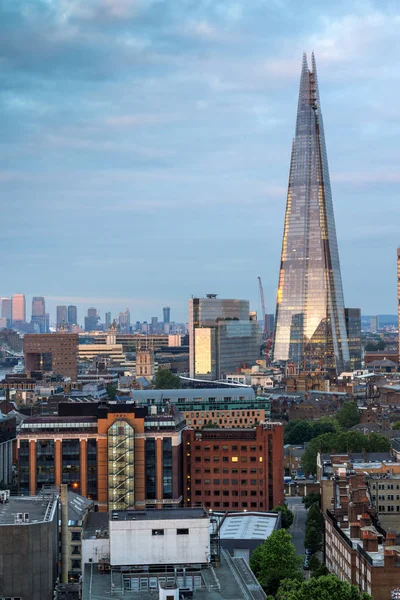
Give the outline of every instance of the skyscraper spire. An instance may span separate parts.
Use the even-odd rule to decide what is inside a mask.
[[[310,70],[304,53],[301,74],[295,137],[292,150],[277,299],[273,359],[296,362],[300,368],[313,370],[318,369],[340,372],[349,363],[349,354],[340,268],[327,158],[315,59],[312,54]]]

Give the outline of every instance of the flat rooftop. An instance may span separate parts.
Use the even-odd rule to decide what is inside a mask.
[[[255,540],[265,540],[274,530],[276,526],[278,515],[269,513],[246,513],[230,514],[228,513],[223,521],[219,531],[220,535],[220,539],[232,539]]]
[[[18,513],[29,514],[29,520],[28,524],[44,522],[49,503],[50,502],[42,497],[10,497],[9,502],[0,505],[0,525],[14,525],[16,516]],[[27,523],[22,523],[17,526],[25,525]],[[49,513],[52,514],[53,510]]]
[[[175,509],[162,509],[141,511],[137,510],[120,511],[116,510],[111,511],[111,520],[116,521],[139,520],[145,520],[190,519],[208,518],[207,512],[202,508],[179,508]]]

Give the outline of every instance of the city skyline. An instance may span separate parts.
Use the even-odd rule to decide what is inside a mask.
[[[396,131],[400,113],[382,100],[381,88],[396,96],[399,76],[396,22],[400,19],[399,8],[387,1],[360,2],[351,7],[343,0],[328,6],[308,1],[305,8],[284,0],[264,6],[257,2],[199,4],[196,10],[188,10],[182,2],[163,3],[116,0],[101,4],[87,1],[84,11],[81,3],[32,3],[4,2],[0,9],[3,59],[1,104],[3,165],[0,174],[0,190],[9,200],[1,212],[5,234],[0,241],[5,297],[23,288],[27,298],[43,294],[51,312],[58,303],[76,304],[80,313],[91,305],[116,313],[127,306],[141,320],[155,313],[161,303],[174,307],[175,321],[185,321],[187,298],[215,291],[222,297],[245,297],[259,313],[257,275],[262,275],[268,314],[275,304],[293,113],[297,96],[298,65],[302,52],[315,50],[323,80],[324,111],[344,287],[347,306],[360,306],[363,314],[396,313],[395,253],[400,237],[397,215],[398,153]],[[58,273],[62,264],[62,277],[47,277],[38,291],[37,272]],[[160,268],[160,257],[168,260],[169,268]]]

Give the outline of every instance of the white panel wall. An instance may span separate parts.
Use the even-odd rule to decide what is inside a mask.
[[[93,537],[88,539],[82,539],[82,565],[89,563],[89,559],[91,559],[93,563],[98,563],[101,558],[106,558],[110,556],[110,540],[107,538],[97,538]]]
[[[209,526],[209,518],[195,519],[139,520],[115,521],[110,521],[110,559],[111,565],[117,565],[184,564],[207,563],[210,551]],[[188,535],[177,535],[177,528],[190,530]],[[152,529],[164,530],[164,535],[152,535]]]

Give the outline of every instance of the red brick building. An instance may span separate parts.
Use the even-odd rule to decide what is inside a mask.
[[[252,429],[204,429],[200,431],[190,429],[183,432],[184,462],[183,466],[184,484],[184,506],[202,506],[217,510],[240,510],[263,511],[270,510],[275,506],[284,502],[284,492],[283,427],[281,423],[273,422],[265,422]]]

